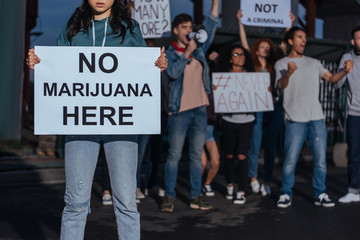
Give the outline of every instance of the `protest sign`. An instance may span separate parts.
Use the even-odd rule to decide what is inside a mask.
[[[171,26],[170,9],[169,0],[134,0],[134,7],[132,11],[132,17],[139,23],[140,27],[142,33],[144,38],[158,38],[166,36],[170,36],[171,32]]]
[[[215,87],[214,94],[214,107],[216,113],[233,113],[252,112],[273,111],[273,106],[272,95],[269,90],[270,82],[270,77],[269,73],[213,73],[212,76]]]
[[[291,0],[241,0],[241,9],[243,14],[242,21],[244,25],[254,26],[271,27],[276,27],[289,28],[291,25],[291,20],[289,16],[291,9]]]
[[[160,134],[160,71],[154,64],[160,53],[159,48],[127,47],[35,47],[35,52],[42,61],[35,66],[34,84],[35,106],[35,134],[94,134],[98,135],[113,134]]]

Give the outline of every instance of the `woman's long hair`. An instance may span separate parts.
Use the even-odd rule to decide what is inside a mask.
[[[132,34],[136,23],[131,19],[129,10],[126,3],[128,1],[122,0],[115,0],[111,8],[111,15],[109,19],[109,23],[112,29],[112,34],[119,35],[117,36],[122,38],[121,44],[124,41],[127,29],[129,29]],[[83,31],[87,34],[89,28],[91,25],[91,21],[93,18],[93,13],[91,8],[87,0],[83,0],[82,5],[76,9],[70,18],[67,24],[67,28],[68,32],[67,37],[69,41],[75,36],[78,32]]]
[[[232,69],[232,64],[230,63],[232,51],[236,48],[238,48],[242,49],[245,55],[245,62],[243,68],[248,72],[254,72],[254,69],[250,53],[246,50],[240,45],[232,45],[225,48],[221,51],[217,60],[216,63],[215,71],[218,72],[228,72]]]
[[[251,49],[251,55],[254,63],[254,67],[256,72],[260,72],[262,71],[262,67],[260,62],[256,53],[261,43],[264,42],[268,43],[270,46],[269,56],[266,59],[266,68],[269,73],[271,73],[273,70],[275,62],[275,55],[274,44],[271,39],[267,38],[258,38],[254,43]]]

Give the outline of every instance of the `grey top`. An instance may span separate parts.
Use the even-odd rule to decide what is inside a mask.
[[[338,71],[342,71],[344,67],[344,62],[347,60],[351,60],[354,62],[354,66],[352,72],[349,73],[340,80],[335,86],[337,88],[341,87],[348,79],[349,87],[349,92],[347,101],[348,109],[348,113],[349,115],[360,116],[360,56],[355,54],[353,50],[351,52],[344,54],[341,59]]]
[[[324,119],[323,112],[319,100],[319,87],[321,79],[328,70],[322,66],[322,64],[317,60],[313,58],[305,56],[298,58],[291,58],[285,57],[277,61],[275,65],[276,77],[276,86],[277,86],[279,79],[287,72],[288,62],[294,61],[297,65],[297,69],[290,77],[288,86],[284,89],[283,100],[283,104],[285,112],[285,118],[297,122],[306,122],[316,120]]]

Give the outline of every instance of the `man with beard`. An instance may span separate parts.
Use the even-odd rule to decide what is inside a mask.
[[[338,70],[340,72],[344,70],[343,66],[346,61],[353,61],[355,65],[352,72],[338,82],[336,87],[341,87],[347,79],[349,88],[349,95],[347,103],[348,107],[348,113],[346,125],[346,133],[348,148],[348,193],[339,199],[339,202],[343,203],[360,202],[360,193],[359,195],[360,187],[360,132],[360,78],[360,26],[356,26],[352,31],[351,36],[352,37],[351,42],[354,48],[351,52],[344,54],[340,62],[340,66]]]
[[[351,71],[353,62],[349,60],[344,62],[343,70],[335,74],[330,73],[319,61],[310,57],[304,56],[304,52],[307,39],[305,31],[298,27],[293,27],[287,33],[284,40],[290,45],[291,49],[289,55],[277,61],[275,65],[276,77],[276,86],[283,90],[283,105],[285,113],[285,138],[284,149],[285,155],[282,172],[282,180],[281,195],[277,203],[278,207],[285,208],[290,207],[292,200],[295,169],[301,149],[306,139],[312,150],[314,165],[313,177],[314,199],[315,206],[332,207],[336,205],[325,192],[326,188],[325,184],[326,172],[326,129],[323,112],[319,100],[319,85],[321,78],[334,83],[338,81]]]

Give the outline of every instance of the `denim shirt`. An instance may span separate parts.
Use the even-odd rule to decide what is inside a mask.
[[[186,66],[192,59],[186,59],[184,55],[176,53],[175,48],[171,45],[166,51],[166,55],[168,59],[168,68],[165,70],[170,78],[169,108],[169,113],[175,114],[179,112],[181,100],[183,89],[183,83],[184,71]],[[203,67],[203,81],[205,90],[208,94],[212,92],[212,85],[209,73],[208,65],[206,61],[206,52],[210,46],[212,42],[215,35],[217,22],[219,18],[210,13],[204,25],[205,29],[208,33],[208,40],[199,47],[191,54],[193,58],[197,59],[202,63]]]

